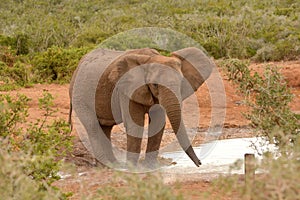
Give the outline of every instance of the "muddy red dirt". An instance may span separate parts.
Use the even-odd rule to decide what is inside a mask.
[[[72,176],[56,182],[55,185],[59,187],[64,191],[74,193],[72,199],[79,199],[84,196],[89,195],[94,192],[105,183],[108,184],[113,173],[108,169],[96,170],[89,152],[87,152],[79,140],[75,131],[72,131],[76,138],[74,143],[74,151],[66,158],[67,162],[75,164],[75,171],[85,173],[80,176]],[[226,115],[224,125],[224,131],[220,139],[243,137],[251,137],[255,135],[254,131],[249,126],[249,122],[242,114],[249,112],[249,108],[245,105],[243,96],[236,90],[236,86],[229,82],[222,72],[221,72],[226,93]],[[22,93],[32,99],[29,104],[29,120],[34,121],[42,116],[43,113],[38,109],[38,98],[41,97],[44,90],[50,92],[55,98],[54,102],[58,112],[51,118],[59,118],[68,119],[69,109],[69,102],[68,89],[69,85],[43,84],[37,84],[30,88],[23,88],[16,91],[9,91],[10,94]],[[294,98],[290,105],[291,110],[300,114],[300,61],[291,61],[287,62],[267,63],[274,65],[279,66],[279,70],[285,78],[294,96]],[[200,119],[198,127],[199,132],[204,131],[209,127],[211,112],[211,105],[208,88],[204,85],[196,92],[200,113]],[[191,191],[203,192],[212,187],[209,181],[205,180],[198,180],[196,181],[191,180],[185,183],[180,183],[181,189],[175,190],[187,195],[191,193],[193,194],[188,196],[192,199],[198,199],[197,193]],[[126,137],[124,131],[118,127],[113,129],[112,139],[116,145],[125,148],[126,142]],[[250,68],[261,73],[266,64],[252,64]],[[168,135],[163,137],[162,146],[166,145],[176,137]],[[193,145],[198,145],[203,142],[203,138],[200,133],[193,141]],[[233,197],[224,195],[223,199],[236,199]],[[170,131],[170,126],[168,123],[166,131]],[[215,193],[218,191],[212,191]]]

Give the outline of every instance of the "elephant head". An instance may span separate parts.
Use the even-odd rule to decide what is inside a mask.
[[[210,75],[214,65],[210,60],[200,49],[194,48],[186,48],[172,53],[171,57],[162,56],[157,51],[148,49],[137,50],[129,51],[120,56],[110,64],[112,70],[108,73],[108,78],[110,82],[116,84],[115,89],[127,96],[130,100],[149,108],[155,104],[159,104],[164,108],[172,127],[181,146],[197,167],[202,164],[196,155],[189,141],[182,117],[181,106],[182,101],[191,95],[199,88]]]

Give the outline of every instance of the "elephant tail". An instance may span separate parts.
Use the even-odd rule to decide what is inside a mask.
[[[68,120],[70,131],[71,133],[73,129],[72,120],[72,103],[70,102],[69,116]]]

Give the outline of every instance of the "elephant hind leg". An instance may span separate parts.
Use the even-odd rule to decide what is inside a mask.
[[[102,129],[108,140],[107,141],[103,147],[103,150],[104,148],[106,152],[106,156],[108,160],[112,163],[116,163],[117,161],[117,160],[114,155],[112,147],[111,138],[111,131],[113,127],[114,126],[108,126],[100,125]]]
[[[108,126],[100,125],[103,131],[107,138],[111,141],[111,131],[113,127],[114,126]]]

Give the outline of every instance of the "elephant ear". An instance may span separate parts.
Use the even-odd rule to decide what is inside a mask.
[[[145,71],[143,67],[137,67],[144,64],[150,59],[149,55],[134,54],[128,53],[116,59],[110,66],[112,69],[108,77],[109,81],[113,83],[119,92],[120,92],[128,97],[132,100],[138,103],[145,105],[153,105],[154,100],[145,80]]]
[[[173,52],[172,55],[180,59],[182,63],[182,72],[185,78],[182,83],[181,90],[182,100],[186,99],[188,97],[194,93],[204,82],[210,75],[214,66],[214,64],[208,56],[201,50],[197,48],[193,47],[188,47],[190,48],[186,48]]]

